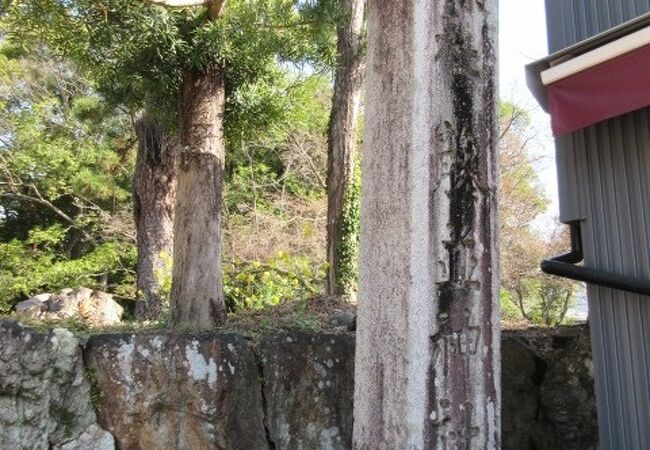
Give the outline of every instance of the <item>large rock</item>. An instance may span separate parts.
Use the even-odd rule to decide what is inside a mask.
[[[540,392],[547,364],[529,347],[518,339],[506,337],[502,342],[502,406],[502,448],[506,450],[524,450],[551,447],[549,440],[553,438],[545,432],[547,423],[541,409]]]
[[[563,450],[579,450],[596,449],[598,442],[597,410],[593,377],[593,362],[588,334],[586,330],[574,336],[567,336],[559,335],[552,338],[552,343],[556,351],[550,354],[548,367],[541,388],[541,403],[552,426],[553,435],[557,436]]]
[[[20,303],[15,306],[15,311],[18,316],[44,320],[59,320],[73,318],[78,318],[91,327],[112,326],[121,323],[123,309],[113,298],[110,294],[81,287],[77,289],[64,289],[56,294],[39,294]]]
[[[270,438],[276,450],[335,450],[351,448],[353,419],[354,367],[354,334],[280,333],[266,337],[261,343],[258,350],[262,361],[267,420]]]
[[[48,302],[52,294],[46,293],[42,293],[34,296],[22,302],[18,303],[15,307],[16,313],[29,317],[40,318],[42,314],[48,310]]]
[[[101,335],[90,338],[85,351],[85,358],[94,377],[100,396],[98,412],[100,423],[114,435],[121,450],[200,450],[204,449],[243,450],[269,449],[264,428],[260,378],[254,355],[243,338],[232,334],[222,334],[189,336],[159,333],[136,335]]]
[[[597,448],[598,436],[592,361],[587,327],[578,326],[505,332],[502,341],[502,442],[504,450],[585,450]]]
[[[112,436],[97,425],[96,418],[91,402],[91,388],[85,376],[81,350],[77,340],[68,330],[56,329],[47,333],[40,333],[24,328],[16,321],[1,321],[0,326],[0,449],[14,450],[29,449],[41,450],[64,449],[69,450],[82,449],[114,450],[114,442]]]

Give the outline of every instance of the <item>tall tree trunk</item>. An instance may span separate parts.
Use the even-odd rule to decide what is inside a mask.
[[[497,161],[496,98],[496,0],[405,0],[398,2],[368,0],[368,65],[365,115],[366,119],[362,165],[362,184],[360,278],[355,371],[354,445],[355,449],[500,449],[500,399],[498,266],[496,236]]]
[[[136,302],[136,318],[143,320],[157,319],[163,310],[162,287],[162,277],[172,255],[174,208],[176,185],[176,163],[177,157],[173,142],[166,133],[162,124],[154,119],[144,116],[137,121],[135,129],[138,141],[138,149],[133,183],[134,199],[134,212],[136,229],[138,257],[137,264],[137,283],[138,294]]]
[[[365,57],[363,42],[363,31],[365,0],[339,0],[343,21],[338,27],[337,34],[338,65],[336,71],[334,90],[328,133],[328,170],[327,179],[328,201],[327,236],[327,259],[329,264],[327,280],[327,291],[329,295],[341,296],[347,292],[352,274],[356,270],[358,217],[353,212],[357,210],[356,205],[347,205],[358,200],[353,194],[355,187],[354,173],[355,169],[356,133]]]
[[[210,329],[225,320],[225,308],[221,269],[221,221],[225,148],[223,130],[223,122],[225,102],[225,89],[223,69],[216,66],[205,71],[187,70],[183,72],[181,92],[180,125],[181,152],[176,199],[176,216],[174,230],[174,251],[172,285],[170,327],[177,328]]]

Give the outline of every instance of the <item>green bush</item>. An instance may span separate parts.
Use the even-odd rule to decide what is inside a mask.
[[[502,289],[500,297],[503,319],[524,319],[532,324],[540,326],[556,326],[565,322],[568,310],[574,304],[577,287],[576,283],[570,280],[541,274],[536,277],[530,277],[522,278],[516,288],[510,290]]]
[[[103,243],[77,258],[69,258],[59,248],[65,244],[69,230],[58,224],[45,229],[35,227],[30,231],[27,239],[23,241],[16,239],[0,244],[0,313],[6,313],[17,303],[32,295],[44,292],[55,292],[63,288],[73,288],[81,286],[98,289],[103,289],[122,296],[132,296],[134,280],[135,245],[115,241]],[[109,285],[103,285],[104,277]]]
[[[233,261],[224,265],[224,290],[229,311],[234,311],[242,309],[258,309],[272,305],[276,305],[285,300],[302,300],[312,297],[321,293],[326,271],[325,263],[317,264],[307,258],[291,256],[281,251],[274,257],[265,262],[255,261],[251,262]]]

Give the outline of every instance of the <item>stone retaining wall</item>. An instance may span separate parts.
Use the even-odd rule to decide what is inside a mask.
[[[253,342],[234,334],[179,335],[163,332],[136,334],[108,334],[92,336],[81,344],[69,331],[59,330],[43,333],[24,328],[14,321],[0,322],[0,449],[35,449],[162,450],[171,449],[278,450],[349,449],[351,444],[354,361],[354,333],[326,334],[278,331]],[[568,327],[550,330],[504,331],[502,341],[503,449],[594,449],[597,442],[596,416],[588,333],[585,327]]]

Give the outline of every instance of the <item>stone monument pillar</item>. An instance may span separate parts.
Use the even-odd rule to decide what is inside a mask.
[[[362,155],[362,191],[360,277],[355,383],[354,447],[359,450],[430,449],[496,449],[500,447],[500,402],[498,256],[496,240],[497,155],[496,78],[496,0],[404,0],[397,2],[368,0],[368,54],[364,141]]]

